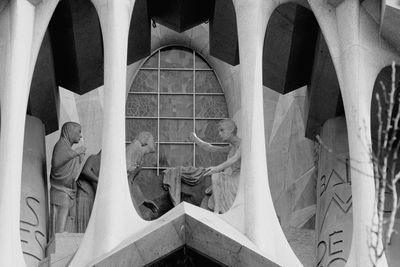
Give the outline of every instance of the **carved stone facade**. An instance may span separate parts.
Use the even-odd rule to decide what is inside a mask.
[[[45,250],[48,240],[48,205],[47,178],[45,164],[45,151],[44,128],[42,122],[35,117],[27,116],[26,123],[26,128],[24,142],[24,147],[22,175],[21,198],[21,212],[20,225],[21,243],[24,256],[27,266],[37,266],[41,260],[45,259]]]
[[[317,194],[317,208],[316,233],[317,241],[316,245],[317,255],[317,267],[340,266],[344,266],[347,260],[350,251],[352,230],[352,202],[351,183],[346,123],[344,117],[338,117],[329,120],[325,123],[322,129],[321,134],[322,145],[320,147],[318,169]]]

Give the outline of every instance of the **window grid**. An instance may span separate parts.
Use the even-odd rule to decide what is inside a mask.
[[[195,74],[196,64],[195,52],[194,49],[192,54],[193,56],[193,91],[192,89],[193,95],[193,132],[195,132],[196,116],[196,98],[195,100],[196,92],[196,72]],[[193,143],[193,166],[196,166],[196,146],[194,142]]]
[[[137,95],[187,95],[191,96],[193,93],[174,92],[137,92],[128,92],[128,94]],[[224,96],[224,94],[222,93],[196,93],[196,95],[201,96]]]
[[[158,115],[157,120],[157,156],[156,154],[157,160],[157,176],[161,175],[160,174],[160,154],[160,129],[160,89],[161,71],[160,66],[161,62],[161,49],[157,51],[158,61],[158,74],[157,80],[158,78],[157,87],[157,94],[158,92],[157,98],[158,102],[157,107],[157,111]]]
[[[220,87],[220,82],[218,77],[212,68],[196,68],[196,57],[197,53],[192,49],[193,64],[193,68],[177,68],[161,67],[161,48],[153,56],[157,56],[157,68],[151,67],[141,67],[139,71],[144,70],[157,70],[157,92],[128,92],[129,95],[157,95],[157,117],[141,116],[126,116],[126,119],[157,119],[157,165],[152,167],[143,167],[143,169],[156,170],[158,176],[160,173],[160,169],[165,169],[170,167],[160,167],[160,145],[193,145],[193,157],[192,162],[193,166],[196,166],[196,146],[194,142],[188,141],[160,141],[160,121],[165,119],[178,120],[193,120],[193,132],[196,132],[196,121],[207,120],[222,120],[227,118],[225,117],[196,117],[196,96],[225,96],[224,93],[196,93],[196,71],[207,71],[212,72],[215,76]],[[192,96],[193,102],[193,108],[192,117],[178,117],[168,116],[160,117],[160,96],[165,95],[172,95]],[[193,75],[192,84],[193,89],[191,93],[179,92],[161,92],[161,71],[192,71]],[[214,145],[227,145],[227,143],[221,142],[210,142]],[[131,142],[125,142],[128,144]]]

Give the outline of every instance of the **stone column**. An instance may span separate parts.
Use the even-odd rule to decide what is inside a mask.
[[[241,152],[242,161],[241,170],[241,177],[244,181],[245,223],[245,233],[260,249],[263,253],[282,266],[302,266],[293,252],[281,228],[275,212],[269,187],[266,160],[263,108],[262,63],[263,43],[268,20],[277,5],[275,1],[253,0],[238,0],[234,2],[237,19],[239,44],[241,79],[241,131],[242,135]]]
[[[22,253],[20,239],[20,209],[21,181],[23,146],[25,121],[27,102],[29,93],[30,77],[30,68],[32,41],[34,27],[35,13],[35,8],[31,3],[26,0],[16,0],[10,2],[1,13],[0,22],[0,47],[2,48],[1,61],[1,94],[0,98],[1,104],[1,127],[0,150],[0,260],[0,266],[25,266],[24,259]]]
[[[43,123],[38,119],[28,115],[26,119],[25,130],[22,173],[20,226],[21,236],[21,242],[25,260],[27,267],[31,267],[38,266],[39,262],[45,258],[45,248],[47,244],[48,214],[47,180],[46,169],[45,134]]]
[[[336,8],[336,15],[339,40],[340,54],[338,65],[340,69],[341,90],[345,109],[348,134],[351,173],[353,216],[353,230],[350,254],[346,266],[372,266],[369,254],[368,241],[372,223],[372,215],[375,208],[374,203],[375,188],[374,190],[373,166],[370,157],[371,136],[370,123],[371,102],[373,87],[378,70],[376,62],[380,60],[379,55],[370,52],[366,47],[371,46],[372,28],[368,29],[362,20],[360,2],[355,0],[346,0]],[[386,259],[383,255],[379,266],[387,266]]]
[[[317,266],[344,266],[347,260],[350,251],[352,230],[352,200],[350,170],[349,153],[346,124],[344,117],[337,117],[329,120],[325,123],[320,133],[322,142],[319,152],[317,190],[316,237]]]
[[[125,152],[125,100],[128,32],[130,23],[130,18],[135,0],[92,0],[98,13],[102,29],[104,46],[104,117],[102,137],[102,153],[100,174],[95,201],[91,217],[83,240],[70,266],[85,266],[105,255],[115,248],[132,235],[140,231],[147,223],[138,215],[133,206],[129,190],[127,178]]]

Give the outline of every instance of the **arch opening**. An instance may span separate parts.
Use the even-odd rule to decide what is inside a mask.
[[[194,172],[195,169],[204,168],[217,165],[226,159],[226,153],[212,153],[203,151],[190,140],[190,133],[195,132],[199,138],[214,145],[226,145],[217,133],[219,121],[229,117],[225,96],[218,79],[213,70],[200,54],[188,48],[177,46],[168,46],[155,51],[141,66],[128,93],[126,108],[126,135],[128,147],[137,140],[141,131],[148,131],[153,135],[155,143],[155,152],[144,156],[143,166],[134,183],[131,187],[140,187],[144,194],[155,201],[160,207],[160,213],[152,214],[140,207],[140,202],[136,197],[136,201],[143,216],[148,219],[155,219],[170,209],[173,203],[178,204],[183,200],[198,206],[207,206],[208,200],[204,200],[206,188],[211,185],[210,177],[201,178],[198,183],[193,180],[193,184],[183,182],[180,188],[175,188],[175,179],[181,179],[175,167],[184,166],[178,172]],[[162,184],[170,186],[171,203],[167,192],[162,189]],[[164,171],[171,168],[175,169],[164,175]]]
[[[339,153],[344,162],[348,161],[348,150],[346,128],[343,103],[336,71],[327,45],[313,12],[303,6],[293,3],[286,3],[277,7],[272,14],[266,29],[263,51],[263,95],[264,105],[265,139],[267,154],[268,178],[274,206],[282,228],[290,244],[304,265],[313,265],[313,259],[322,262],[328,262],[336,257],[347,258],[350,249],[351,241],[342,234],[346,231],[351,238],[351,189],[348,165],[338,161],[328,155],[324,149],[324,145],[328,146]],[[328,255],[323,248],[328,243],[333,225],[341,227],[343,231],[337,236],[342,242],[340,255]],[[334,223],[326,223],[326,218],[334,213],[346,219],[340,222],[330,219]],[[331,180],[339,180],[341,186],[334,188],[332,181],[328,182],[328,178],[335,171],[338,175]],[[336,192],[347,205],[335,205],[341,201],[333,198]],[[300,245],[293,241],[293,235],[302,236]],[[313,234],[316,234],[318,242],[314,245]],[[318,145],[317,136],[322,140],[322,145]],[[334,141],[338,138],[344,140],[338,143]],[[333,208],[326,204],[334,202]],[[303,252],[297,253],[301,247]],[[350,202],[346,202],[350,196]]]

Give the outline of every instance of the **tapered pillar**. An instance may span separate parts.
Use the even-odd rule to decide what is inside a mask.
[[[26,109],[29,92],[30,78],[30,65],[34,22],[35,8],[31,3],[26,0],[16,0],[10,2],[8,6],[2,11],[1,26],[1,39],[0,41],[3,52],[1,57],[2,71],[1,94],[0,98],[1,108],[0,166],[0,266],[25,266],[20,240],[20,205],[23,144]]]
[[[356,0],[346,0],[336,8],[336,16],[338,27],[338,34],[340,42],[340,57],[338,60],[341,76],[341,89],[344,105],[348,130],[349,151],[350,159],[353,214],[353,227],[352,242],[349,257],[345,266],[373,266],[369,253],[368,243],[371,235],[372,216],[375,208],[374,203],[374,197],[375,193],[374,184],[374,174],[370,154],[371,141],[370,118],[371,101],[374,82],[378,71],[376,62],[380,60],[365,47],[371,44],[360,40],[369,33],[361,28],[360,3]],[[387,266],[386,259],[384,255],[377,266]]]
[[[130,22],[130,18],[135,0],[92,0],[98,13],[102,29],[104,46],[104,89],[105,93],[104,100],[104,114],[102,138],[102,153],[100,174],[95,201],[91,217],[83,240],[70,266],[86,266],[101,259],[132,235],[143,229],[147,222],[140,218],[134,208],[131,200],[127,178],[125,156],[125,98],[128,31]]]
[[[241,78],[241,130],[242,134],[241,153],[242,160],[241,177],[244,181],[245,191],[245,233],[260,249],[270,259],[283,266],[302,266],[293,252],[281,228],[275,212],[269,187],[266,160],[263,107],[262,64],[263,42],[268,21],[277,4],[273,1],[255,0],[238,0],[234,2],[237,17]]]

